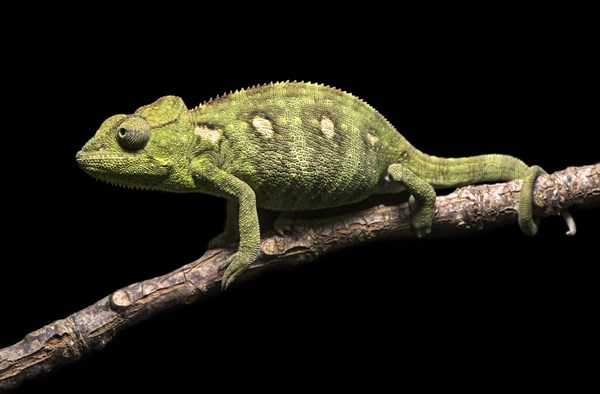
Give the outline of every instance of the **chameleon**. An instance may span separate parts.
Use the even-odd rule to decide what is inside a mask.
[[[412,146],[383,115],[360,98],[337,88],[315,83],[290,81],[264,84],[218,96],[189,110],[179,96],[166,96],[139,108],[132,114],[120,114],[109,117],[76,155],[77,164],[92,177],[120,186],[182,193],[195,192],[226,198],[226,230],[209,242],[209,248],[238,243],[237,250],[229,259],[221,283],[225,289],[238,278],[258,256],[260,249],[260,232],[257,207],[284,212],[322,209],[352,204],[378,193],[408,192],[412,231],[419,238],[431,232],[437,188],[449,188],[477,183],[523,179],[517,211],[519,228],[528,236],[538,232],[539,218],[533,216],[533,192],[536,178],[545,172],[540,166],[528,166],[518,158],[502,154],[488,154],[458,158],[442,158],[426,154]]]

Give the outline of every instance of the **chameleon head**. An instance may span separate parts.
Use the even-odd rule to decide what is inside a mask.
[[[187,122],[185,105],[179,97],[166,96],[149,105],[139,108],[133,115],[115,115],[104,121],[97,132],[76,155],[77,164],[86,172],[97,179],[122,186],[147,189],[180,190],[187,180],[191,182],[187,168],[184,164],[185,159],[186,134],[181,124]]]

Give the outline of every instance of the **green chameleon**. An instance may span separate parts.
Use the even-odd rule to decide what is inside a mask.
[[[532,217],[533,191],[536,178],[545,172],[539,167],[527,165],[519,159],[507,155],[491,154],[460,158],[440,158],[423,153],[412,146],[385,117],[364,101],[342,90],[318,84],[299,82],[279,82],[240,90],[208,101],[189,111],[180,97],[165,96],[129,115],[115,115],[105,120],[95,135],[76,155],[77,162],[84,171],[98,179],[122,186],[177,192],[200,192],[227,198],[227,219],[224,232],[209,242],[212,248],[240,241],[238,250],[231,258],[222,280],[223,288],[229,286],[259,254],[260,234],[257,207],[280,211],[310,210],[340,206],[357,202],[377,193],[393,193],[406,190],[410,193],[411,223],[416,237],[430,233],[436,195],[434,189],[491,181],[523,180],[518,212],[518,223],[524,234],[533,235],[537,232],[539,220]]]

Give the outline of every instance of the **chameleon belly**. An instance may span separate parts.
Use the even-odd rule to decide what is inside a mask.
[[[332,207],[359,201],[373,193],[384,174],[394,153],[390,139],[402,138],[383,116],[359,99],[345,92],[320,85],[303,83],[272,84],[233,94],[207,103],[192,111],[192,119],[200,129],[217,130],[223,137],[218,149],[222,169],[247,183],[255,191],[258,206],[280,210],[299,210]]]

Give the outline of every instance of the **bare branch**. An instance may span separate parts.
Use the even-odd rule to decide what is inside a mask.
[[[63,319],[58,320],[27,335],[20,342],[0,350],[0,391],[15,388],[24,380],[43,375],[59,365],[74,361],[86,354],[104,347],[122,329],[145,319],[176,304],[189,304],[210,293],[220,291],[220,282],[226,259],[234,252],[235,247],[227,249],[209,250],[198,260],[165,275],[130,285]],[[252,265],[249,274],[271,266],[294,265],[314,260],[324,253],[361,242],[386,237],[412,237],[410,226],[410,213],[407,204],[390,206],[379,206],[325,219],[295,220],[282,234],[266,233],[262,240],[260,255]],[[448,195],[437,198],[432,232],[454,235],[461,232],[491,228],[515,221],[521,181],[513,181],[507,183],[463,187]],[[536,214],[543,216],[557,215],[570,206],[600,206],[600,164],[581,167],[574,167],[538,178],[535,194]],[[252,275],[245,275],[241,281]]]

